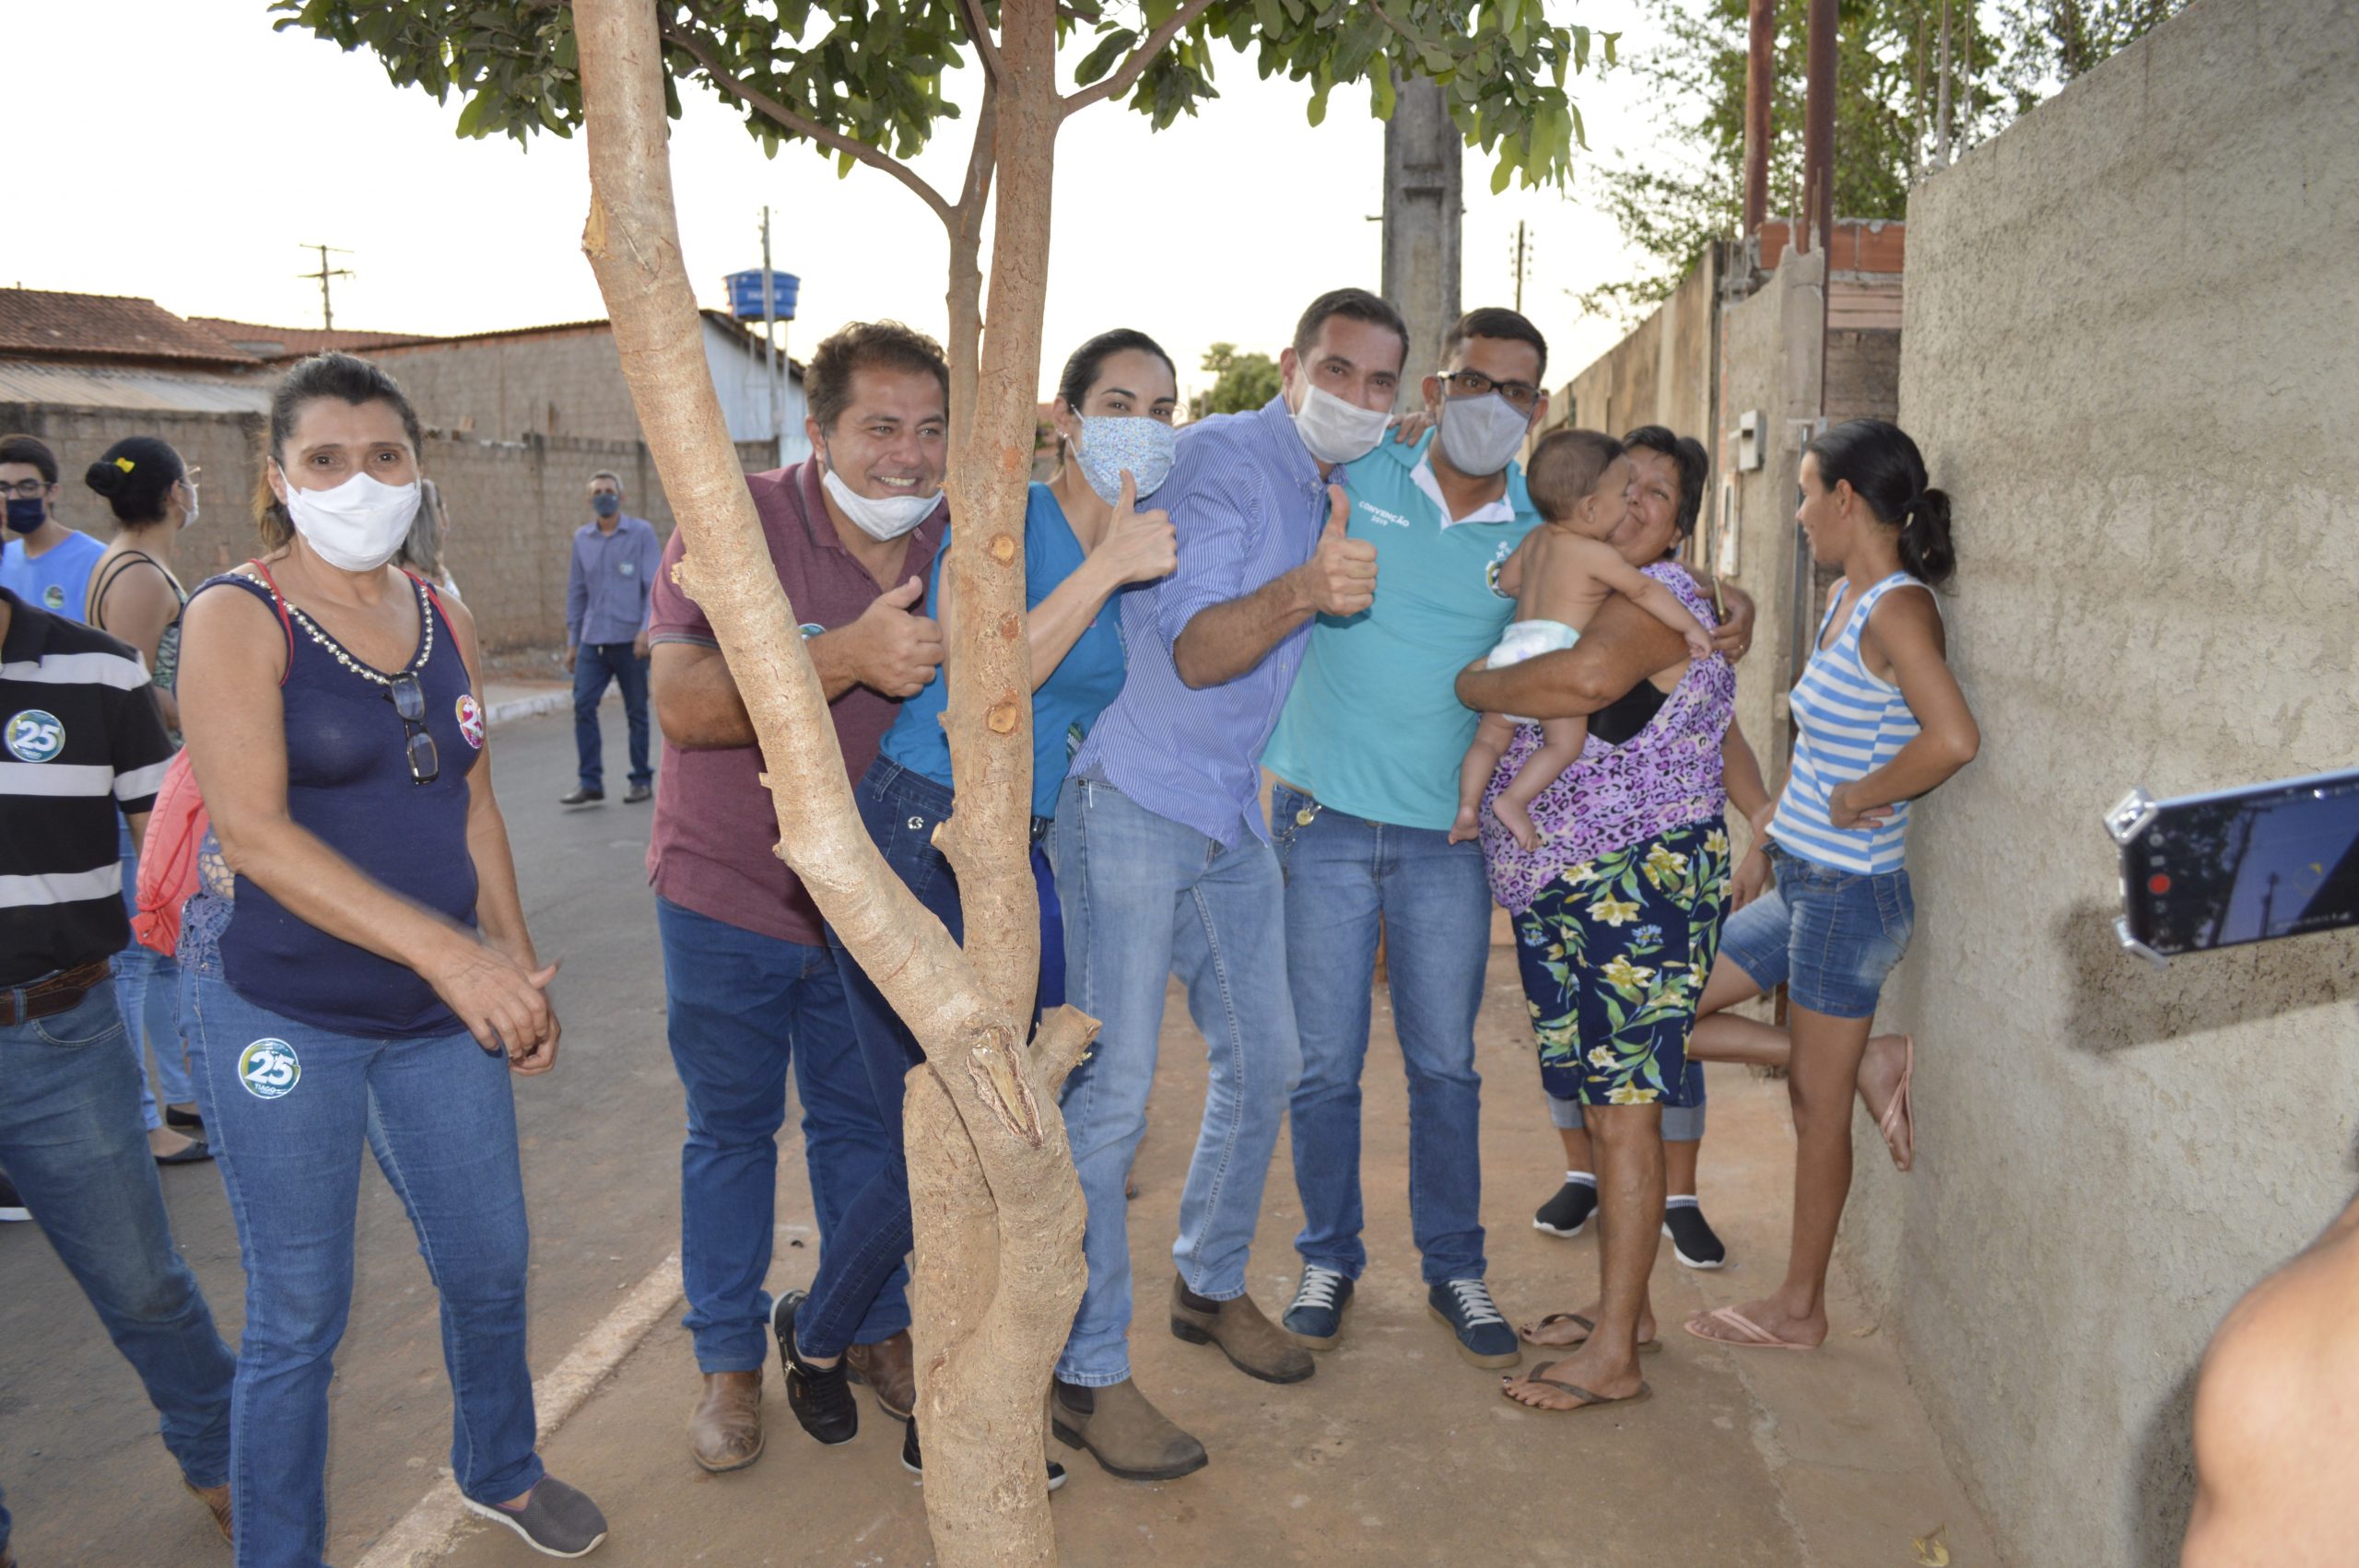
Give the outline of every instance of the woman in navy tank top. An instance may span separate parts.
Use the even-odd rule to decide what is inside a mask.
[[[543,1471],[525,1344],[528,1242],[510,1077],[553,1067],[560,1031],[525,922],[487,756],[473,620],[461,605],[390,565],[417,509],[419,422],[395,382],[366,361],[330,353],[299,364],[278,385],[271,410],[261,559],[201,587],[187,607],[179,697],[189,754],[231,883],[212,877],[183,919],[183,1003],[198,1095],[238,1227],[249,1286],[232,1418],[233,1511],[239,1568],[319,1568],[325,1544],[328,1387],[351,1293],[361,1147],[368,1147],[409,1214],[438,1293],[454,1408],[452,1467],[464,1502],[546,1551],[577,1556],[603,1540],[606,1524],[588,1498]]]

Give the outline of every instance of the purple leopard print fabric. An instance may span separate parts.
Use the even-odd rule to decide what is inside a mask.
[[[1493,896],[1505,908],[1520,915],[1546,883],[1567,869],[1722,813],[1725,803],[1720,744],[1733,711],[1734,672],[1724,657],[1695,662],[1646,729],[1618,748],[1590,736],[1579,760],[1532,802],[1531,815],[1543,838],[1537,850],[1523,851],[1488,809],[1491,802],[1538,747],[1542,736],[1537,724],[1521,725],[1483,796],[1482,841]],[[1709,602],[1684,571],[1671,562],[1658,562],[1644,571],[1666,584],[1708,629],[1717,625]]]

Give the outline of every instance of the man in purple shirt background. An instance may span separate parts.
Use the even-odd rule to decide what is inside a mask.
[[[1058,1368],[1050,1416],[1057,1434],[1126,1479],[1164,1480],[1205,1465],[1203,1445],[1156,1410],[1133,1383],[1127,1345],[1133,1302],[1123,1185],[1144,1128],[1168,977],[1179,975],[1210,1052],[1207,1101],[1180,1207],[1169,1322],[1180,1339],[1216,1345],[1239,1370],[1270,1383],[1296,1383],[1313,1374],[1311,1355],[1262,1314],[1247,1294],[1246,1270],[1269,1164],[1301,1060],[1287,978],[1282,878],[1260,807],[1259,760],[1300,662],[1313,614],[1355,615],[1373,602],[1376,546],[1346,537],[1349,506],[1334,479],[1385,435],[1405,353],[1406,330],[1396,309],[1367,291],[1344,288],[1313,301],[1280,359],[1284,391],[1262,410],[1194,422],[1180,433],[1174,469],[1154,497],[1179,531],[1178,569],[1157,586],[1126,594],[1121,614],[1129,668],[1123,691],[1089,732],[1060,796],[1054,837],[1059,895],[1065,910],[1069,1000],[1104,1024],[1094,1051],[1070,1080],[1063,1097],[1067,1131],[1087,1205],[1088,1287]]]
[[[611,678],[621,686],[628,729],[631,766],[626,803],[641,803],[651,797],[648,696],[651,618],[654,581],[663,547],[651,522],[622,511],[624,490],[616,474],[604,470],[590,478],[587,496],[593,517],[574,534],[568,581],[566,666],[573,675],[579,778],[577,788],[559,799],[562,805],[576,806],[603,802],[603,748],[598,709]]]

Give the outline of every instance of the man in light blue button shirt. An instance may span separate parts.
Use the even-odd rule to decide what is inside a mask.
[[[1059,1367],[1050,1416],[1060,1433],[1127,1479],[1167,1480],[1204,1465],[1203,1447],[1152,1407],[1132,1384],[1127,1342],[1133,1305],[1123,1187],[1144,1122],[1168,977],[1179,975],[1210,1052],[1207,1100],[1180,1206],[1169,1321],[1180,1339],[1216,1345],[1242,1372],[1278,1384],[1310,1376],[1312,1359],[1247,1296],[1246,1269],[1268,1166],[1301,1060],[1286,974],[1282,878],[1259,807],[1259,758],[1301,661],[1314,614],[1362,613],[1376,593],[1377,549],[1348,535],[1350,507],[1336,479],[1383,439],[1405,353],[1406,328],[1391,304],[1356,288],[1314,300],[1280,358],[1284,391],[1262,410],[1193,423],[1180,434],[1174,469],[1153,500],[1173,518],[1179,561],[1171,578],[1123,599],[1127,683],[1080,748],[1056,812],[1057,881],[1067,920],[1068,1000],[1104,1024],[1094,1051],[1064,1091],[1065,1124],[1087,1205],[1088,1287]]]
[[[567,667],[573,675],[579,778],[576,789],[559,799],[562,805],[577,806],[603,801],[603,749],[598,708],[610,680],[621,686],[629,738],[631,768],[626,803],[640,803],[652,798],[649,712],[649,632],[654,581],[663,546],[650,521],[623,512],[624,491],[617,474],[603,471],[589,479],[588,498],[593,516],[574,535],[569,575],[567,608]]]
[[[1278,779],[1271,812],[1285,881],[1287,952],[1305,1070],[1290,1103],[1296,1181],[1304,1206],[1301,1282],[1284,1325],[1313,1348],[1334,1346],[1365,1254],[1360,1182],[1361,1074],[1368,1045],[1374,960],[1380,930],[1409,1091],[1411,1217],[1432,1314],[1451,1332],[1462,1357],[1485,1368],[1515,1364],[1520,1344],[1487,1293],[1480,1202],[1479,1094],[1473,1039],[1489,947],[1491,902],[1479,843],[1448,841],[1458,803],[1458,768],[1480,717],[1456,700],[1456,673],[1486,653],[1513,615],[1515,601],[1496,591],[1500,567],[1540,521],[1513,457],[1546,413],[1544,338],[1517,311],[1485,308],[1461,318],[1443,345],[1442,369],[1421,388],[1439,427],[1411,444],[1389,440],[1347,468],[1352,532],[1381,552],[1387,588],[1365,614],[1320,621],[1263,761]]]

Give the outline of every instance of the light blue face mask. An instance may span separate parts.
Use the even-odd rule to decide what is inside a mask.
[[[1128,470],[1135,477],[1137,497],[1144,498],[1161,486],[1174,463],[1176,432],[1172,426],[1147,416],[1084,416],[1076,459],[1084,478],[1099,497],[1110,504],[1120,501],[1121,471]]]

